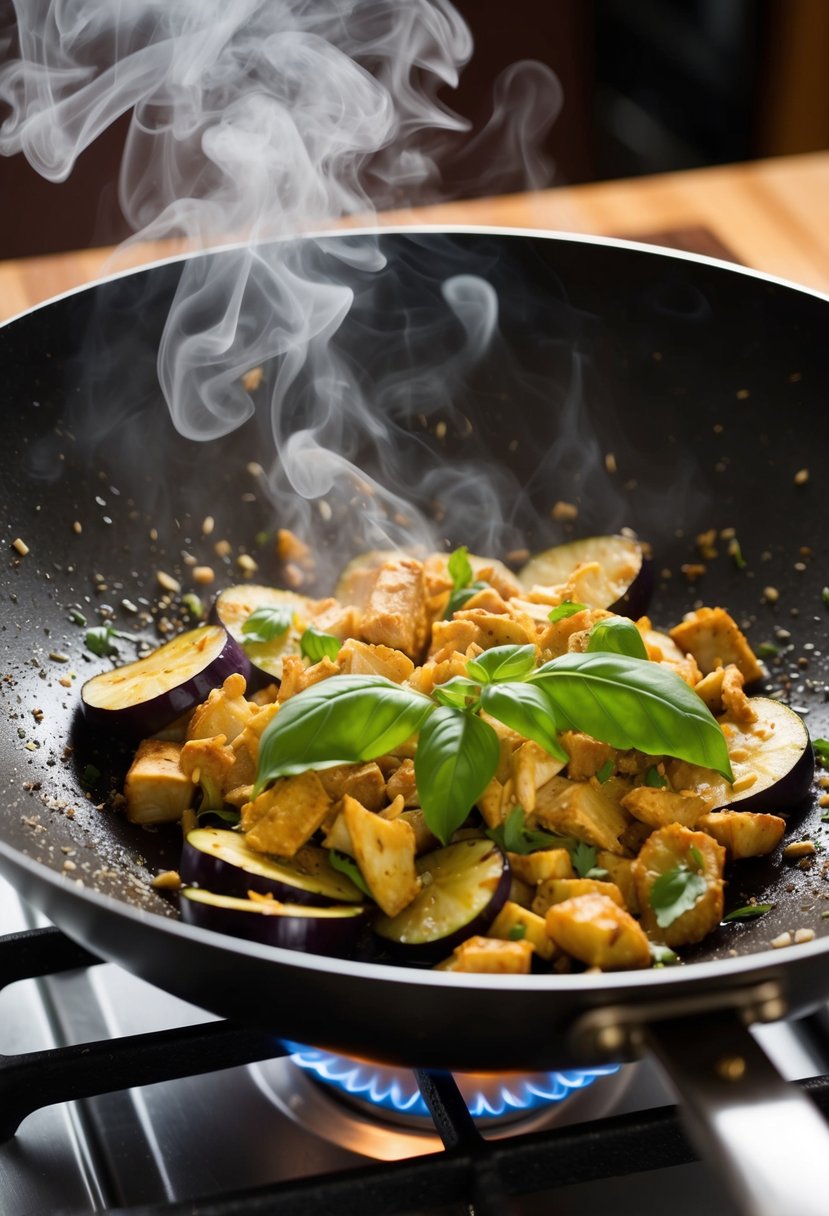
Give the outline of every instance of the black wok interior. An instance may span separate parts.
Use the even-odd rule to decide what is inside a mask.
[[[504,549],[537,549],[567,538],[630,527],[653,545],[658,581],[651,614],[656,626],[671,626],[696,603],[723,604],[744,625],[752,644],[777,643],[768,684],[802,712],[813,737],[829,736],[826,694],[827,489],[821,458],[829,448],[827,300],[756,276],[680,256],[569,239],[468,232],[381,235],[385,270],[356,270],[321,241],[314,251],[316,269],[354,288],[354,306],[334,339],[368,395],[391,376],[417,384],[423,359],[455,358],[464,333],[440,287],[451,274],[480,275],[497,291],[499,332],[479,358],[452,376],[452,404],[433,409],[414,392],[404,411],[412,442],[400,442],[396,482],[417,502],[423,470],[449,458],[508,470],[516,492],[497,531]],[[80,909],[65,926],[94,947],[119,955],[100,903],[81,912],[89,890],[147,910],[154,935],[176,908],[146,885],[156,870],[177,865],[178,829],[140,830],[109,810],[106,802],[127,754],[113,739],[90,736],[76,720],[80,684],[111,661],[86,652],[79,612],[93,626],[107,605],[118,630],[135,630],[137,615],[122,606],[157,600],[156,571],[186,577],[182,551],[219,567],[220,586],[239,578],[234,564],[217,561],[212,546],[219,534],[255,555],[260,582],[279,577],[268,535],[282,522],[244,469],[252,459],[267,465],[268,424],[262,410],[226,439],[196,445],[175,433],[157,383],[155,354],[181,266],[175,263],[114,280],[47,305],[0,329],[4,424],[0,500],[6,536],[5,608],[0,626],[0,763],[6,795],[0,813],[1,866],[36,904]],[[697,957],[719,958],[765,950],[775,934],[802,926],[829,933],[829,891],[821,853],[827,829],[816,799],[790,812],[788,840],[809,836],[819,849],[808,870],[782,863],[779,857],[742,864],[728,883],[727,908],[756,897],[776,904],[767,917],[718,930]],[[700,561],[694,538],[709,528],[734,528],[746,566],[729,557],[724,541],[697,582],[684,577],[680,567]],[[438,539],[478,550],[492,539],[492,521],[473,516],[436,524]],[[13,863],[22,854],[61,876],[47,897],[36,878]],[[558,499],[578,505],[575,522],[555,522],[549,510]],[[140,971],[141,944],[137,937],[119,957]],[[293,404],[298,426],[312,386],[300,383]],[[194,979],[186,993],[221,1011]],[[209,514],[218,520],[215,536],[203,537],[200,522]],[[344,1028],[341,1041],[354,1049],[359,1032]],[[23,557],[11,545],[19,536],[30,549]],[[829,988],[829,978],[814,981],[815,996]],[[813,971],[827,972],[821,952]],[[770,604],[763,588],[780,593]]]

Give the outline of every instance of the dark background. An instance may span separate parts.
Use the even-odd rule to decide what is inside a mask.
[[[548,138],[545,150],[554,163],[552,185],[572,184],[829,148],[829,4],[824,0],[509,0],[454,0],[473,32],[477,50],[457,89],[446,100],[478,128],[488,113],[492,82],[503,68],[520,59],[539,59],[554,69],[564,89],[564,107]],[[0,260],[114,243],[128,234],[117,200],[117,168],[128,119],[126,115],[85,151],[68,181],[57,186],[40,178],[20,156],[0,160]],[[439,198],[471,197],[476,194],[474,164],[454,177],[449,162]],[[11,0],[0,0],[0,54],[14,54]],[[435,195],[391,202],[435,202]]]

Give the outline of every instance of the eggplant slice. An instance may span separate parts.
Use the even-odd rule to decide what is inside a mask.
[[[643,545],[635,538],[623,535],[613,535],[577,539],[552,547],[532,557],[518,574],[519,582],[528,590],[535,585],[556,586],[567,582],[579,566],[585,563],[597,563],[601,569],[579,581],[578,602],[590,608],[606,610],[635,619],[647,612],[653,590],[653,564]]]

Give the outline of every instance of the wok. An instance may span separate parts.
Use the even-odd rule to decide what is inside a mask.
[[[729,883],[728,907],[755,897],[776,905],[764,918],[721,928],[680,967],[637,973],[504,977],[439,973],[285,952],[180,925],[170,902],[147,886],[149,876],[178,862],[177,831],[140,831],[102,806],[108,778],[125,760],[112,740],[86,736],[76,720],[80,683],[110,662],[85,652],[78,610],[94,625],[104,604],[124,630],[132,607],[157,599],[156,571],[180,568],[182,550],[217,564],[200,527],[204,516],[216,517],[218,535],[253,550],[268,581],[267,555],[250,540],[280,521],[245,469],[251,459],[267,464],[268,423],[261,410],[226,437],[197,444],[175,432],[157,383],[156,355],[167,311],[187,261],[175,260],[67,295],[0,329],[4,424],[0,501],[7,540],[2,646],[0,756],[6,796],[0,814],[0,872],[65,932],[99,955],[208,1010],[341,1052],[409,1066],[494,1071],[578,1066],[655,1051],[678,1084],[699,1138],[747,1212],[821,1212],[829,1172],[823,1125],[806,1100],[788,1091],[743,1026],[805,1013],[829,998],[829,922],[821,857],[807,870],[764,861],[745,862]],[[556,499],[578,504],[577,534],[600,534],[628,525],[653,544],[659,574],[651,616],[669,626],[696,602],[727,605],[756,645],[774,639],[784,652],[769,681],[804,712],[813,737],[827,735],[824,583],[829,486],[818,463],[829,444],[829,304],[824,297],[725,264],[621,243],[497,230],[367,232],[303,243],[317,275],[349,286],[355,299],[332,342],[357,382],[395,422],[395,442],[385,476],[414,501],[423,500],[423,474],[443,460],[475,461],[476,475],[437,533],[482,553],[523,543],[535,551],[574,531],[549,515]],[[469,321],[447,304],[447,277],[481,277],[498,293],[498,332],[475,346]],[[734,528],[746,566],[721,553],[694,584],[679,569],[698,560],[693,538],[711,528]],[[818,799],[790,812],[788,839],[823,837]],[[783,951],[769,947],[779,932],[814,928],[816,939]],[[298,378],[290,426],[300,429],[314,390]],[[503,498],[504,513],[495,526],[480,492],[486,483]],[[423,363],[452,370],[424,384]],[[369,246],[382,252],[383,264],[353,256]],[[233,251],[201,255],[220,265]]]

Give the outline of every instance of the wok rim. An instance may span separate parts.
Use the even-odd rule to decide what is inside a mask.
[[[600,973],[507,975],[446,972],[371,961],[355,961],[269,946],[180,922],[87,887],[71,890],[74,880],[56,872],[0,839],[0,873],[24,873],[40,891],[53,890],[58,900],[69,898],[73,903],[123,918],[141,932],[146,927],[224,955],[241,954],[252,960],[343,979],[369,979],[384,983],[395,981],[442,990],[576,994],[615,994],[620,1001],[673,996],[689,987],[722,987],[730,980],[743,987],[790,963],[802,966],[829,953],[829,936],[795,944],[795,954],[771,946],[746,955],[708,960],[655,969],[608,971]],[[706,266],[787,289],[829,303],[829,293],[728,260],[636,240],[562,230],[467,224],[369,224],[358,227],[330,228],[263,238],[255,242],[238,241],[186,251],[101,276],[42,301],[0,323],[0,329],[103,285],[195,259],[263,245],[300,241],[358,237],[467,235],[546,240],[615,249]],[[43,911],[43,898],[31,899],[25,890],[20,895]],[[115,951],[101,960],[119,962]]]
[[[367,224],[360,227],[327,228],[261,238],[255,241],[237,241],[190,250],[99,276],[42,301],[0,322],[0,329],[74,296],[121,279],[202,257],[221,254],[252,247],[306,240],[329,240],[339,237],[396,235],[475,235],[531,238],[595,245],[655,255],[665,258],[691,262],[742,275],[789,289],[829,302],[829,289],[823,291],[790,279],[725,259],[632,239],[557,229],[545,229],[490,225],[446,224],[417,224],[373,225]]]
[[[668,967],[564,975],[552,974],[506,975],[438,971],[370,961],[356,961],[270,946],[184,923],[141,908],[89,888],[70,890],[74,880],[64,877],[0,840],[0,857],[5,858],[11,867],[29,873],[34,882],[54,889],[64,899],[66,895],[104,913],[123,916],[140,931],[146,926],[179,938],[184,942],[195,940],[204,948],[228,954],[240,953],[252,959],[306,971],[352,979],[371,978],[379,982],[401,981],[422,988],[424,981],[438,989],[540,993],[617,993],[620,999],[634,997],[641,988],[669,996],[684,986],[707,985],[728,978],[748,983],[785,963],[787,957],[773,947],[733,958],[702,961]],[[791,945],[799,964],[829,954],[828,937]]]

